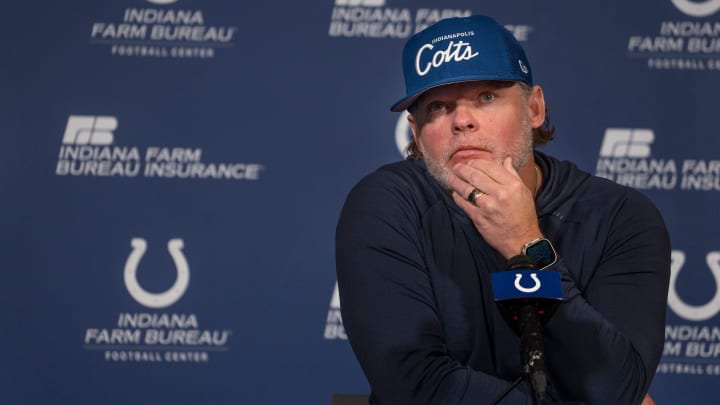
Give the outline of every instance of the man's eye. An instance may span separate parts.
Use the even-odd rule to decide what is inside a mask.
[[[429,112],[436,112],[443,111],[445,108],[445,104],[444,104],[440,102],[433,102],[428,105],[427,110]]]
[[[494,101],[496,97],[494,93],[487,92],[480,94],[480,100],[485,103]]]

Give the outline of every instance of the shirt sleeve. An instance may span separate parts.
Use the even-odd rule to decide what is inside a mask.
[[[343,322],[352,348],[371,386],[373,403],[386,404],[489,404],[509,386],[510,382],[472,369],[451,358],[444,343],[442,325],[434,298],[433,288],[426,268],[419,231],[420,221],[417,207],[412,200],[411,194],[392,185],[361,184],[350,193],[341,215],[336,234],[336,264]],[[531,404],[527,386],[524,382],[520,387],[511,391],[502,403],[513,404]]]
[[[591,224],[585,224],[584,233],[588,235],[602,234],[591,243],[601,254],[597,264],[584,263],[583,259],[573,261],[574,268],[561,259],[556,268],[562,275],[565,299],[544,330],[548,370],[563,397],[581,399],[590,404],[640,404],[650,385],[663,350],[666,307],[670,270],[670,244],[666,228],[660,214],[651,202],[639,193],[632,191],[606,220],[608,231],[600,231]],[[578,252],[566,252],[569,256]]]

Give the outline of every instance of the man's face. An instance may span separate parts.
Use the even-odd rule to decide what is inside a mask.
[[[417,109],[409,117],[411,130],[430,172],[444,187],[448,188],[447,179],[455,164],[477,159],[493,160],[501,164],[506,157],[511,156],[515,167],[518,171],[528,163],[532,152],[532,128],[540,126],[544,119],[544,105],[541,88],[535,87],[531,95],[527,99],[518,84],[509,82],[476,81],[441,86],[427,91],[417,102]]]

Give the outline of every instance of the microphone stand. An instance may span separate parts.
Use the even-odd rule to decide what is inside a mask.
[[[521,338],[520,351],[521,349],[521,370],[524,378],[528,380],[533,390],[536,403],[542,404],[547,390],[547,380],[545,366],[545,357],[541,331],[542,326],[539,317],[537,313],[538,309],[531,305],[526,305],[521,308],[519,316],[519,322]]]
[[[548,319],[556,309],[555,305],[548,305],[535,302],[525,302],[513,310],[507,307],[500,307],[505,319],[520,337],[521,365],[521,376],[515,381],[492,402],[493,405],[500,403],[505,396],[514,389],[524,380],[528,380],[533,392],[533,402],[537,404],[570,405],[583,405],[583,402],[557,402],[546,396],[548,383],[545,365],[545,357],[542,334],[542,321]],[[506,270],[529,269],[536,269],[534,262],[526,255],[518,255],[508,260]]]
[[[546,404],[547,379],[545,367],[545,357],[541,331],[542,324],[538,313],[539,309],[533,305],[527,304],[521,307],[518,314],[518,331],[520,334],[521,376],[510,386],[494,400],[492,404],[497,404],[524,379],[529,381],[533,391],[534,404]]]

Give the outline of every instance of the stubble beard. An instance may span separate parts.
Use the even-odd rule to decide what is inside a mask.
[[[529,118],[526,114],[521,124],[521,136],[518,142],[515,144],[501,156],[496,156],[497,147],[491,142],[487,140],[480,140],[476,145],[492,154],[496,162],[501,165],[504,160],[508,157],[512,158],[513,166],[516,171],[526,165],[532,152],[532,128],[529,122]],[[424,161],[430,174],[440,185],[447,192],[452,192],[449,180],[452,170],[448,165],[452,154],[455,148],[453,144],[439,157],[430,157],[425,151],[422,141],[422,136],[418,140],[418,145]]]

